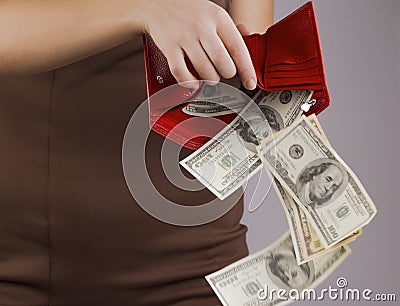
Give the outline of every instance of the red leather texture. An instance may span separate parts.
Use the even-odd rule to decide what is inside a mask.
[[[328,106],[330,102],[324,71],[323,60],[314,9],[312,2],[308,2],[291,14],[272,26],[263,35],[257,34],[244,37],[245,42],[251,56],[256,73],[258,87],[268,91],[297,90],[305,89],[314,90],[313,98],[317,101],[315,105],[311,107],[307,115],[313,113],[318,114]],[[197,149],[212,137],[227,123],[233,120],[235,115],[226,115],[213,118],[195,118],[182,112],[181,109],[202,91],[202,86],[196,91],[177,86],[168,87],[177,83],[169,70],[167,60],[149,35],[144,35],[144,54],[151,128],[156,132],[190,149]],[[197,75],[191,63],[187,61],[189,69],[193,74]]]

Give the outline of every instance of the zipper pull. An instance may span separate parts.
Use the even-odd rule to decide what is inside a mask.
[[[312,106],[316,104],[316,99],[312,99],[312,100],[304,102],[300,107],[303,112],[305,113],[309,111],[311,107]]]

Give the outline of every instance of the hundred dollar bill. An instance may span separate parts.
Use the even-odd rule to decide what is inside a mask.
[[[234,113],[239,113],[249,102],[251,98],[242,91],[230,86],[228,86],[222,83],[213,86],[209,85],[205,85],[204,89],[199,97],[195,98],[192,102],[182,109],[183,112],[189,115],[201,117],[208,117],[217,116]]]
[[[297,261],[299,265],[309,261],[331,250],[332,248],[326,249],[322,244],[317,234],[312,226],[303,210],[300,207],[284,189],[280,183],[275,179],[273,179],[272,183],[276,191],[281,202],[287,218],[292,238]],[[353,241],[362,234],[362,230],[360,229],[332,247],[335,248],[347,244]]]
[[[224,306],[282,305],[281,306],[291,303],[289,292],[295,290],[301,296],[302,292],[310,291],[311,288],[315,287],[330,275],[343,261],[352,252],[348,246],[342,246],[324,254],[313,260],[299,266],[296,261],[292,240],[288,232],[270,246],[252,255],[246,257],[218,271],[206,276],[208,282]]]
[[[217,116],[240,112],[249,103],[249,97],[240,91],[232,87],[224,86],[224,87],[216,85],[212,95],[208,94],[202,95],[181,110],[185,113],[194,116],[208,117],[213,116]],[[300,110],[301,105],[310,100],[313,91],[303,90],[293,90],[274,92],[270,92],[258,90],[253,99],[257,105],[264,108],[263,111],[276,121],[276,124],[284,125],[289,120],[296,117]]]
[[[248,181],[249,178],[262,169],[262,162],[258,155],[256,148],[262,138],[270,138],[273,132],[255,103],[250,102],[240,114],[237,118],[236,118],[220,132],[200,148],[179,163],[220,199],[223,200]]]
[[[313,125],[323,138],[329,145],[331,145],[320,123],[315,114],[312,114],[307,117],[312,125]]]
[[[324,248],[317,235],[300,206],[296,204],[292,197],[287,193],[279,182],[275,179],[271,178],[272,184],[277,193],[279,199],[282,205],[286,215],[291,233],[298,264],[301,264],[311,260],[329,250],[329,249]],[[315,115],[314,114],[307,117],[313,125],[324,138],[329,143],[321,126]],[[339,246],[350,243],[362,234],[362,230],[360,229],[334,246]]]
[[[294,120],[300,117],[303,112],[301,106],[309,104],[314,91],[310,90],[293,90],[272,92],[262,91],[262,90],[254,96],[254,101],[261,109],[268,121],[272,129],[276,132],[292,124]]]
[[[313,125],[307,117],[303,116],[284,131],[277,136],[274,143],[266,145],[262,150],[264,166],[273,174],[306,215],[324,247],[328,248],[344,239],[371,221],[377,211],[374,204],[359,180],[354,173],[339,156]]]
[[[262,168],[262,163],[257,152],[257,147],[261,140],[266,141],[272,140],[272,135],[285,127],[301,116],[302,112],[300,108],[299,99],[293,99],[289,97],[277,99],[282,100],[279,104],[264,105],[264,99],[257,105],[251,101],[233,121],[208,142],[179,163],[220,199],[223,200],[244,184],[256,173]],[[311,96],[313,91],[303,91],[301,101],[306,102]]]

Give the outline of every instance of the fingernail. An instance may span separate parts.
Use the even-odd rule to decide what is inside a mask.
[[[177,83],[181,86],[185,88],[193,90],[197,90],[199,87],[199,82],[197,81],[187,81],[183,82]]]
[[[199,82],[197,81],[193,81],[189,82],[189,87],[194,90],[197,90],[199,87]]]
[[[208,80],[204,82],[208,85],[214,86],[218,84],[220,82],[218,81],[212,81]]]
[[[254,79],[251,79],[247,81],[246,84],[247,89],[248,89],[252,90],[256,88],[256,83]]]

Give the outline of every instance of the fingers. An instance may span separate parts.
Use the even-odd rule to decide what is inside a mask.
[[[206,36],[201,42],[201,44],[208,56],[212,62],[215,68],[222,77],[226,79],[233,78],[236,74],[236,69],[235,65],[233,61],[221,40],[216,34],[212,36]]]
[[[233,60],[236,66],[238,72],[243,84],[246,88],[251,90],[256,87],[256,76],[254,68],[251,59],[250,55],[238,29],[234,25],[232,19],[224,19],[224,22],[219,26],[217,30],[220,37],[225,46]]]
[[[183,46],[185,52],[195,69],[199,74],[200,78],[203,80],[211,81],[211,85],[214,81],[216,83],[220,81],[220,76],[216,70],[213,64],[203,48],[200,43],[195,44],[187,46]]]
[[[185,61],[185,53],[202,79],[217,83],[220,79],[220,76],[227,79],[232,77],[238,72],[243,85],[249,90],[253,90],[256,86],[256,74],[248,51],[241,35],[249,34],[247,29],[244,25],[240,25],[238,30],[227,12],[217,5],[207,1],[199,0],[193,0],[190,5],[186,1],[181,0],[177,1],[181,9],[175,9],[169,12],[160,11],[160,18],[154,18],[147,30],[166,57],[172,74],[179,83],[190,81],[182,85],[186,87],[198,88],[199,84],[194,76],[189,70]],[[186,13],[192,5],[197,7],[195,15]]]
[[[179,84],[180,82],[182,86],[189,88],[198,89],[199,85],[199,82],[193,75],[189,70],[186,64],[184,57],[184,53],[182,49],[178,49],[175,51],[169,51],[164,53],[167,59],[170,70],[172,74]]]
[[[243,84],[246,88],[251,90],[256,87],[256,76],[250,56],[240,34],[237,30],[235,33],[237,36],[235,41],[232,39],[224,45],[223,41],[216,35],[205,36],[200,42],[192,45],[182,46],[183,50],[186,54],[202,80],[208,80],[214,82],[219,82],[221,76],[227,79],[232,78],[238,72]],[[184,60],[184,55],[182,51],[175,54],[173,59],[169,59],[170,70],[178,82],[193,81],[196,80],[188,69]],[[197,88],[196,83],[191,82],[186,85]],[[245,32],[247,28],[242,28]]]

